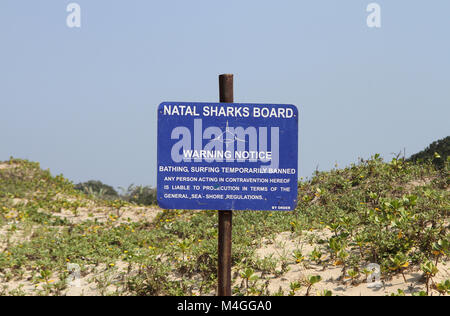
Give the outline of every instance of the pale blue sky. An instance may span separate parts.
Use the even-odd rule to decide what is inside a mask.
[[[82,0],[74,1],[52,0],[0,0],[0,161],[12,156],[38,161],[55,174],[62,173],[75,182],[97,179],[114,186],[134,184],[156,185],[156,107],[163,101],[195,101],[216,102],[218,98],[218,74],[235,73],[235,102],[296,104],[300,111],[300,176],[309,177],[315,169],[329,170],[336,162],[342,167],[379,152],[387,159],[405,148],[408,155],[423,149],[431,142],[449,135],[450,99],[450,0],[377,1],[382,7],[382,28],[368,29],[366,6],[373,1],[297,0],[227,0],[166,0],[162,1],[134,0]],[[66,26],[66,6],[71,2],[79,3],[82,10],[82,29],[71,29]]]

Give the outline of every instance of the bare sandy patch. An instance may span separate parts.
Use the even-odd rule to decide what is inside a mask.
[[[19,166],[18,164],[17,164],[1,163],[0,164],[0,170],[11,169],[15,168]]]
[[[72,277],[64,281],[64,288],[58,293],[50,292],[46,292],[46,285],[53,285],[61,280],[55,276],[51,276],[47,282],[41,280],[33,279],[30,272],[26,272],[21,279],[14,279],[7,282],[0,282],[0,290],[3,290],[5,295],[24,295],[29,296],[42,295],[75,296],[98,296],[113,295],[120,291],[123,295],[123,282],[125,277],[129,277],[136,274],[136,271],[129,272],[129,264],[124,262],[118,261],[113,268],[109,268],[103,265],[97,266],[87,265],[83,267],[82,272],[80,266],[80,271],[75,274],[75,270],[71,270]]]
[[[110,221],[114,222],[119,225],[120,224],[130,222],[146,222],[151,223],[162,210],[155,206],[153,207],[145,206],[147,207],[139,206],[128,206],[117,209],[110,207],[102,207],[93,206],[89,207],[80,207],[74,212],[69,210],[63,209],[58,213],[52,213],[53,216],[68,220],[71,224],[78,224],[87,221],[96,221],[100,223],[104,223]]]
[[[325,290],[333,291],[333,295],[344,296],[387,296],[400,290],[408,294],[426,291],[426,285],[422,273],[418,267],[412,267],[405,273],[406,283],[401,275],[396,276],[391,279],[381,280],[380,286],[375,288],[371,288],[364,278],[364,276],[360,276],[353,284],[348,278],[343,278],[343,267],[330,264],[317,265],[317,264],[308,259],[311,252],[316,248],[321,249],[322,246],[315,241],[330,237],[331,233],[327,231],[322,231],[318,232],[309,232],[300,237],[294,235],[289,232],[280,233],[273,241],[266,240],[262,247],[256,250],[256,254],[261,258],[268,257],[279,259],[289,260],[287,266],[287,272],[280,276],[269,275],[268,291],[273,294],[277,292],[281,289],[286,295],[290,290],[290,284],[297,281],[304,284],[307,276],[317,275],[321,276],[322,281],[313,286],[310,295],[318,295]],[[448,267],[450,261],[449,260],[438,265],[439,272],[434,279],[435,284],[448,279],[450,275]],[[301,251],[305,259],[302,263],[296,263],[292,253],[297,250]],[[295,294],[302,296],[306,294],[306,284]],[[438,295],[437,291],[433,291],[433,295]],[[324,255],[323,261],[329,259]],[[361,270],[367,267],[361,266]]]

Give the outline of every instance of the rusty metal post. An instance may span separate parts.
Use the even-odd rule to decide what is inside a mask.
[[[219,221],[218,252],[218,296],[232,296],[231,287],[231,259],[232,237],[232,211],[228,210],[219,211]],[[233,74],[225,74],[219,76],[220,103],[234,103]]]

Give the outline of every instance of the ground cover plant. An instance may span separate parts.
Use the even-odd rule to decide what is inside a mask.
[[[233,212],[233,295],[352,295],[366,288],[365,282],[374,273],[366,268],[371,262],[380,265],[384,291],[367,292],[371,295],[447,295],[449,291],[448,262],[450,237],[448,233],[449,203],[449,160],[443,162],[444,168],[438,168],[429,160],[417,164],[398,157],[386,162],[377,155],[345,168],[316,173],[312,179],[299,183],[298,208],[293,212]],[[0,164],[0,295],[214,295],[217,279],[217,211],[164,211],[154,207],[144,206],[146,199],[139,199],[139,193],[148,197],[151,193],[135,187],[126,191],[135,193],[136,199],[125,200],[81,190],[61,175],[54,176],[36,163],[18,159],[11,159]],[[71,267],[79,267],[79,284],[75,287],[71,282],[74,273]]]

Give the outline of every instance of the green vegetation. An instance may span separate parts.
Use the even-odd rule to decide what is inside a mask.
[[[287,289],[268,290],[271,279],[285,275],[293,265],[301,266],[318,265],[324,269],[340,267],[342,271],[340,282],[355,285],[363,282],[372,273],[364,268],[370,263],[381,264],[382,280],[404,275],[411,270],[420,271],[423,277],[424,291],[410,293],[416,295],[436,294],[444,295],[449,293],[449,281],[436,282],[436,275],[448,258],[450,238],[448,232],[450,201],[448,160],[439,171],[429,161],[417,164],[396,158],[384,163],[378,154],[371,158],[345,168],[316,173],[310,181],[299,183],[299,202],[295,212],[234,212],[233,225],[233,274],[235,295],[296,295],[315,294],[327,296],[334,294],[327,289],[318,289],[324,281],[319,274],[312,271],[289,285]],[[217,280],[217,227],[218,217],[216,211],[167,211],[148,209],[143,211],[159,213],[152,221],[137,219],[130,215],[131,210],[140,210],[133,202],[148,204],[139,198],[142,188],[131,187],[128,191],[129,200],[112,199],[74,189],[74,185],[62,176],[52,176],[49,171],[40,170],[39,164],[22,160],[11,159],[0,164],[0,285],[0,295],[62,295],[68,291],[67,280],[69,276],[68,263],[79,265],[82,280],[94,285],[96,293],[104,295],[199,295],[214,294]],[[256,250],[268,244],[276,244],[276,235],[286,232],[294,237],[305,237],[305,232],[318,233],[309,242],[314,243],[313,250],[304,253],[301,247],[292,253],[283,254],[280,258],[258,256]],[[143,189],[142,196],[151,194]],[[404,295],[403,290],[393,295]]]
[[[424,150],[411,156],[408,161],[417,162],[422,162],[431,161],[438,169],[442,169],[445,167],[445,163],[448,162],[450,153],[450,135],[445,138],[434,142],[428,147]]]

